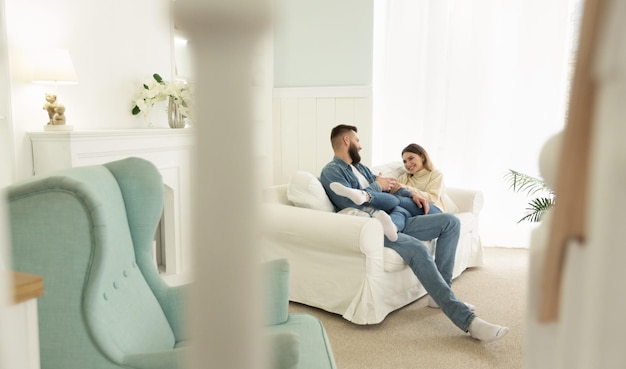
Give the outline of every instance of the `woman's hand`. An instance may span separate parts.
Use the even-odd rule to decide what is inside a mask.
[[[429,205],[429,200],[424,197],[419,194],[419,193],[412,191],[411,196],[412,199],[416,204],[419,208],[423,208],[424,212],[424,214],[428,214],[429,210],[430,210]]]

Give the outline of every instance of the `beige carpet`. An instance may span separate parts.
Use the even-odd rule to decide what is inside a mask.
[[[338,369],[386,369],[487,368],[522,369],[522,353],[527,279],[528,249],[485,248],[485,266],[469,269],[453,282],[453,289],[460,299],[476,305],[476,313],[483,319],[509,327],[512,331],[501,340],[485,344],[473,339],[453,325],[440,310],[426,307],[427,296],[392,313],[381,324],[368,326],[355,325],[334,314],[296,303],[290,303],[290,312],[304,312],[312,314],[322,320],[330,339]]]

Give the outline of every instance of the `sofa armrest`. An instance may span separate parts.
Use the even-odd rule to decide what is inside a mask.
[[[480,213],[483,207],[484,201],[484,196],[482,191],[476,190],[475,190],[450,187],[446,188],[446,192],[458,207],[460,212],[470,212],[476,214]]]
[[[288,184],[283,184],[281,185],[276,185],[265,188],[262,189],[262,199],[264,203],[274,203],[288,205],[293,205],[293,203],[288,199],[287,194]]]
[[[304,248],[328,253],[334,255],[364,254],[370,257],[382,258],[384,234],[381,223],[373,218],[341,214],[279,204],[263,204],[262,211],[263,227],[266,238],[284,243],[288,242],[293,248]]]

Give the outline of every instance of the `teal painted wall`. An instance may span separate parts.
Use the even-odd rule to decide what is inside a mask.
[[[373,0],[277,0],[276,18],[274,42],[274,87],[331,86],[370,86],[372,81],[373,25]]]

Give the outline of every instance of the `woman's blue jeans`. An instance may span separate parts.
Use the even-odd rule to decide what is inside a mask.
[[[403,232],[398,234],[397,242],[391,242],[385,237],[384,245],[396,251],[410,267],[418,279],[432,298],[440,307],[446,316],[463,331],[467,332],[469,326],[475,315],[465,304],[457,299],[451,289],[452,275],[460,232],[460,221],[454,215],[442,213],[424,216],[416,216],[408,218]],[[421,240],[436,240],[434,259],[428,248]]]

